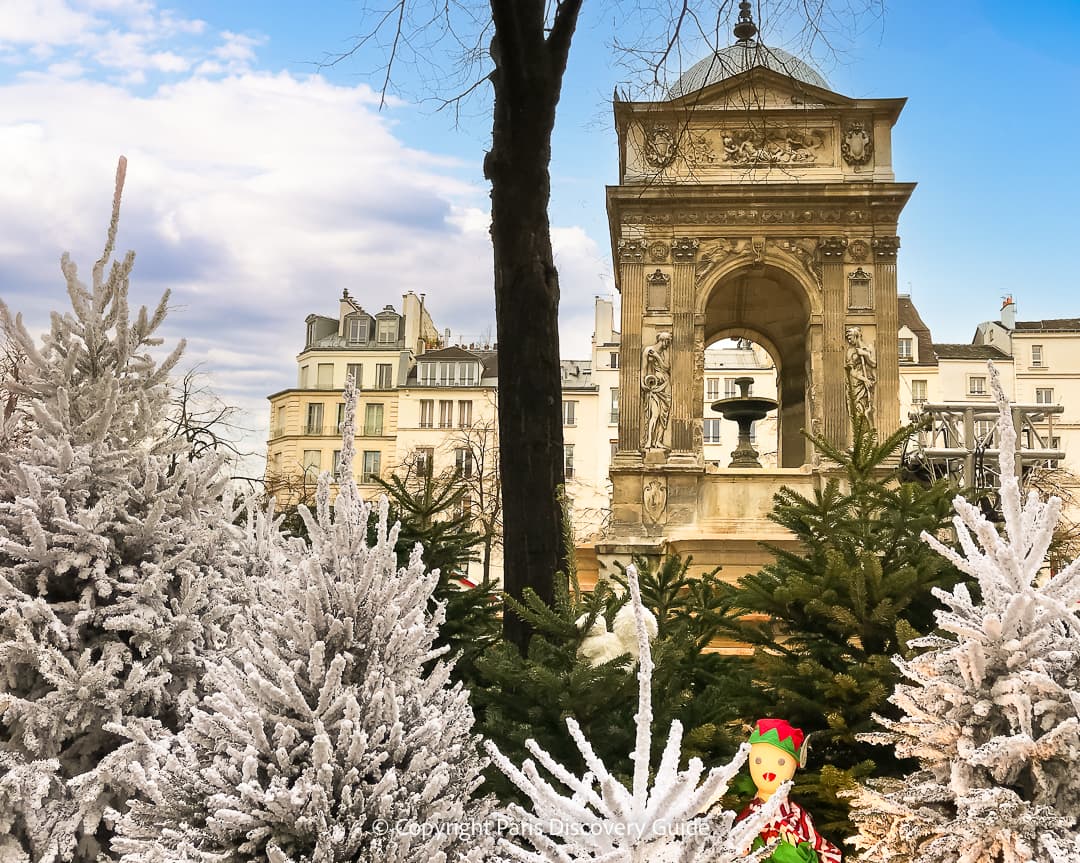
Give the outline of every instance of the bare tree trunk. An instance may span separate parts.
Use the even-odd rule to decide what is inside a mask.
[[[544,0],[490,0],[495,28],[491,51],[496,67],[491,76],[495,95],[492,146],[484,161],[485,175],[492,185],[492,230],[499,364],[499,422],[504,544],[504,584],[509,594],[518,599],[529,586],[547,603],[553,603],[554,572],[568,570],[556,489],[563,483],[563,445],[558,325],[559,285],[552,252],[549,219],[551,137],[569,49],[582,0],[567,0],[559,5],[549,34],[545,34]],[[504,618],[504,635],[524,652],[530,635],[527,625],[509,611]]]

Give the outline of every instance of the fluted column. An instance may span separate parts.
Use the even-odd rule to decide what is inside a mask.
[[[824,379],[820,396],[822,400],[826,438],[832,443],[843,446],[847,439],[849,424],[847,414],[847,387],[845,369],[845,339],[846,289],[843,271],[843,261],[848,239],[841,237],[824,237],[818,245],[821,256],[824,307],[822,361]]]
[[[626,465],[641,464],[641,388],[640,384],[642,344],[641,329],[644,306],[645,279],[644,274],[645,244],[643,240],[622,240],[619,244],[619,256],[621,299],[621,337],[620,348],[618,449],[615,459],[616,464]]]
[[[672,313],[672,410],[671,461],[677,463],[697,463],[694,450],[695,362],[694,294],[695,288],[695,262],[698,245],[697,239],[683,237],[675,240],[672,245],[673,270],[671,303]]]
[[[873,238],[872,243],[876,264],[876,274],[874,290],[878,323],[875,346],[878,363],[875,410],[876,424],[882,437],[891,433],[898,427],[899,413],[899,362],[897,346],[898,320],[897,277],[897,251],[900,245],[898,236],[882,236]]]

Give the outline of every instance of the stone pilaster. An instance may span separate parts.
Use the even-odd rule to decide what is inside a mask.
[[[644,309],[645,277],[644,273],[645,241],[634,239],[619,242],[619,256],[621,299],[621,321],[619,417],[619,441],[615,461],[616,465],[630,466],[641,463],[640,445],[641,439],[641,322]]]
[[[871,244],[874,252],[876,284],[874,288],[877,308],[878,326],[876,332],[876,354],[878,361],[878,382],[876,390],[875,415],[879,431],[883,437],[895,431],[898,426],[899,384],[899,363],[897,346],[898,318],[897,283],[897,251],[900,244],[898,236],[880,236],[873,238]]]
[[[847,386],[845,370],[845,342],[846,288],[843,270],[844,253],[847,246],[847,238],[838,236],[822,238],[818,246],[821,253],[824,309],[822,357],[823,375],[820,397],[823,405],[824,431],[826,438],[835,444],[842,445],[847,441],[849,424],[847,414]]]
[[[696,345],[694,319],[695,281],[695,265],[698,240],[686,237],[675,239],[672,245],[673,270],[671,300],[672,318],[672,352],[671,371],[672,377],[671,462],[696,464],[697,459],[694,449],[694,413],[700,415],[701,390],[695,391],[695,351]]]

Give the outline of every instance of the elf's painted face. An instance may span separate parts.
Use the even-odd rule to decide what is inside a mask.
[[[773,794],[782,783],[792,778],[798,765],[797,759],[783,750],[768,743],[756,743],[751,745],[748,759],[751,775],[759,794],[763,799]]]

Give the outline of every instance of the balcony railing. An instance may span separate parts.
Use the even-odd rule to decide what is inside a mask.
[[[302,428],[302,434],[308,436],[321,436],[331,433],[327,426],[320,424],[310,424],[305,424]]]

